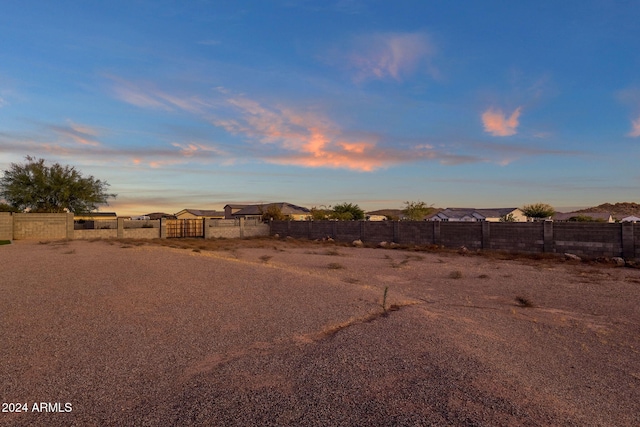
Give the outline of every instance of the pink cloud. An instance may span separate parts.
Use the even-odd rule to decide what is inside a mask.
[[[90,146],[97,146],[101,143],[96,139],[99,135],[99,131],[96,129],[86,125],[81,125],[68,121],[68,125],[64,126],[54,125],[50,125],[49,128],[56,134],[64,140],[70,140],[78,144]]]
[[[494,136],[510,136],[517,133],[517,128],[519,125],[519,118],[521,111],[521,107],[518,107],[507,119],[506,115],[502,111],[491,108],[486,111],[482,114],[482,119],[485,132],[492,134]]]
[[[419,68],[428,57],[434,54],[435,50],[432,44],[424,33],[419,32],[415,33],[380,33],[361,37],[355,40],[352,50],[346,55],[347,66],[355,71],[355,81],[390,79],[401,81],[404,77],[413,73]],[[438,74],[432,66],[426,64],[425,68],[433,75]]]
[[[227,100],[228,104],[234,107],[240,115],[235,119],[213,119],[212,124],[222,127],[233,134],[241,134],[256,140],[262,144],[275,145],[285,151],[285,154],[265,155],[264,159],[272,163],[297,165],[307,167],[320,167],[343,168],[361,171],[370,171],[390,165],[393,161],[380,155],[381,150],[377,147],[377,143],[374,139],[363,141],[346,138],[334,123],[317,113],[299,111],[283,107],[266,107],[255,101],[242,97],[234,97]]]
[[[632,120],[632,129],[627,135],[631,137],[639,137],[640,135],[640,116],[637,120]]]

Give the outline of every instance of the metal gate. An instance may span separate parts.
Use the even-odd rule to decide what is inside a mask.
[[[166,232],[168,238],[181,237],[204,237],[204,219],[178,219],[176,220],[166,220]]]

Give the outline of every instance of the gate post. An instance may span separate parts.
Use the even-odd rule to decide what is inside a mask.
[[[239,232],[240,238],[244,238],[244,222],[245,218],[244,217],[240,217],[239,226]]]
[[[117,218],[117,238],[123,238],[124,236],[124,218]]]
[[[166,219],[162,218],[160,218],[160,236],[158,236],[162,239],[166,239],[167,237],[167,230]]]

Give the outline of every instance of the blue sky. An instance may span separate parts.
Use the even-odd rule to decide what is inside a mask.
[[[560,209],[591,206],[606,202],[638,201],[640,145],[640,1],[363,1],[353,0],[293,1],[20,1],[4,0],[0,17],[0,170],[30,155],[77,167],[83,173],[108,181],[118,197],[102,210],[134,215],[155,211],[176,212],[184,208],[221,209],[225,204],[287,201],[308,207],[353,202],[366,209],[402,208],[404,201],[423,201],[436,206],[507,207],[542,201]]]

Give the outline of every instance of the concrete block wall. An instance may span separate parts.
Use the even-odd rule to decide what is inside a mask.
[[[491,223],[489,230],[490,235],[489,242],[489,249],[505,251],[512,251],[540,253],[544,251],[544,238],[543,227],[538,223],[520,223],[515,222],[511,223]]]
[[[133,228],[129,229],[125,228],[124,227],[122,235],[123,238],[148,239],[160,238],[160,228]]]
[[[13,240],[13,215],[9,212],[0,212],[0,240]]]
[[[236,226],[235,220],[217,220],[205,219],[204,228],[204,238],[241,238],[261,236],[268,236],[270,232],[270,228],[269,225],[254,221],[246,221],[242,218]]]
[[[589,257],[622,257],[626,259],[640,259],[640,225],[625,223],[610,224],[606,223],[564,223],[542,222],[525,223],[453,222],[433,222],[389,221],[379,222],[357,221],[292,221],[272,221],[270,235],[278,234],[283,237],[308,238],[314,239],[329,236],[339,241],[349,242],[358,239],[373,243],[385,241],[393,241],[397,243],[425,245],[436,244],[452,248],[464,246],[471,250],[480,249],[541,253],[569,253]]]
[[[467,223],[457,222],[447,222],[441,224],[440,233],[440,241],[443,246],[454,248],[463,246],[470,250],[481,249],[483,240],[482,235],[482,222],[471,222]]]
[[[117,229],[97,229],[93,230],[90,229],[86,230],[74,230],[74,234],[73,239],[100,239],[117,238]]]
[[[568,223],[554,223],[553,229],[554,251],[557,253],[572,253],[577,255],[599,257],[597,256],[615,257],[622,256],[622,229],[621,224],[577,223]]]
[[[15,213],[13,216],[13,236],[14,240],[29,239],[73,239],[74,228],[73,213],[67,213],[54,214],[46,213]]]

